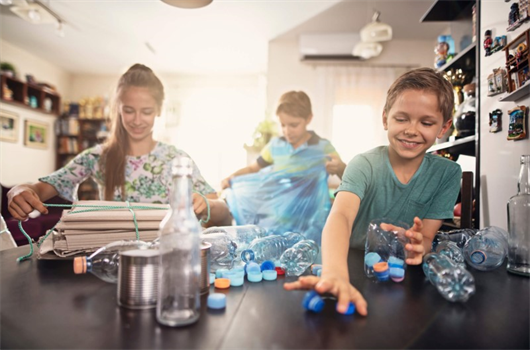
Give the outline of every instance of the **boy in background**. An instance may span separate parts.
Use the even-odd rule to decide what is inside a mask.
[[[307,130],[307,126],[311,121],[313,116],[311,104],[309,97],[303,91],[290,91],[281,96],[276,112],[280,122],[283,136],[273,138],[262,150],[258,159],[248,166],[238,170],[220,182],[223,189],[230,187],[230,180],[235,177],[246,174],[255,173],[263,168],[274,164],[275,170],[287,168],[292,166],[291,157],[298,152],[308,148],[322,151],[323,157],[327,157],[326,170],[329,174],[342,177],[346,164],[342,162],[338,154],[333,146],[328,140],[320,138],[315,132]]]
[[[313,289],[320,293],[331,293],[338,298],[337,311],[345,313],[350,301],[356,304],[358,312],[363,315],[367,315],[367,303],[358,290],[350,284],[347,260],[349,247],[363,249],[369,222],[374,219],[387,218],[412,224],[406,235],[412,242],[405,246],[408,256],[406,263],[412,265],[420,264],[425,253],[429,251],[434,237],[444,218],[453,218],[453,208],[460,189],[461,170],[458,164],[438,156],[425,153],[438,138],[442,137],[452,124],[453,100],[453,90],[451,84],[432,68],[419,68],[405,73],[395,81],[388,91],[382,119],[384,128],[388,134],[389,145],[376,148],[353,158],[346,168],[333,205],[322,234],[322,257],[323,265],[321,277],[312,276],[300,277],[297,281],[283,285],[286,290]]]

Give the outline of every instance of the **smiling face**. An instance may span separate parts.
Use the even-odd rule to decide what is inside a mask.
[[[278,116],[281,126],[282,134],[286,139],[295,149],[297,148],[307,141],[308,137],[307,126],[311,120],[311,116],[308,118],[297,117],[287,114],[283,112],[279,112]]]
[[[138,142],[152,139],[152,132],[155,118],[160,112],[156,101],[150,93],[148,88],[132,86],[122,92],[119,99],[118,108],[122,123],[127,133],[130,142]]]
[[[399,161],[418,161],[418,165],[422,161],[427,149],[433,145],[437,138],[442,137],[452,124],[452,120],[444,121],[443,115],[439,108],[437,96],[432,92],[424,90],[413,90],[409,89],[403,91],[396,99],[389,111],[383,113],[383,123],[385,128],[388,132],[389,148],[389,156],[393,159]]]

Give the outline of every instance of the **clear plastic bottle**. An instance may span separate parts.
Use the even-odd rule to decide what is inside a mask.
[[[463,250],[465,260],[468,265],[478,270],[485,271],[493,270],[502,264],[507,254],[508,250],[507,232],[500,228],[499,227],[491,226],[478,231],[476,235],[469,240],[464,247]]]
[[[170,203],[170,209],[160,226],[158,295],[156,316],[159,323],[169,326],[183,326],[196,322],[200,315],[200,283],[201,279],[200,238],[201,227],[193,210],[192,199],[192,174],[193,170],[191,158],[183,157],[175,158],[175,163],[173,167],[173,186]]]
[[[465,261],[464,256],[462,250],[455,242],[449,241],[444,241],[439,243],[434,251],[435,252],[446,256],[450,258],[454,262],[458,264],[464,264],[465,268]]]
[[[244,262],[256,261],[257,263],[261,263],[266,260],[271,260],[273,261],[279,259],[284,251],[305,238],[302,234],[293,232],[288,232],[280,236],[278,235],[273,235],[254,240],[247,249],[242,252],[241,257]]]
[[[280,264],[288,276],[301,276],[316,260],[320,251],[319,246],[312,240],[302,240],[286,250],[280,257]]]
[[[202,242],[206,242],[211,244],[210,253],[210,271],[213,272],[221,268],[226,269],[231,269],[238,258],[238,244],[225,232],[220,231],[218,232],[211,232],[208,234],[201,233],[200,237]]]
[[[432,247],[432,251],[435,251],[438,244],[445,241],[450,241],[456,243],[458,247],[462,249],[469,239],[475,235],[479,230],[472,228],[467,228],[465,229],[461,229],[453,230],[445,232],[438,232],[435,236],[433,240]]]
[[[422,267],[426,276],[444,298],[452,302],[464,302],[468,300],[471,295],[475,293],[475,287],[474,276],[461,265],[456,264],[446,255],[434,253],[428,253],[424,258]]]
[[[508,225],[509,235],[508,244],[509,246],[507,271],[526,276],[530,276],[530,168],[530,155],[523,155],[521,158],[521,166],[518,184],[518,193],[509,200],[507,205],[508,215]]]
[[[17,247],[16,243],[13,238],[11,233],[8,228],[5,222],[3,217],[0,215],[0,251],[6,249]]]
[[[206,235],[221,233],[225,234],[233,240],[236,244],[238,250],[242,250],[247,248],[254,239],[265,237],[267,233],[266,230],[259,226],[255,225],[243,225],[239,226],[231,226],[211,227],[204,230],[201,235],[204,241]]]
[[[118,276],[119,260],[120,252],[129,250],[140,249],[148,249],[151,244],[138,240],[123,240],[112,242],[100,248],[90,255],[88,256],[74,258],[73,264],[74,274],[80,274],[91,273],[93,274],[102,280],[111,283],[117,283]]]

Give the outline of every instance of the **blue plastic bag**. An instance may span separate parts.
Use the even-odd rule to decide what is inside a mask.
[[[269,234],[276,234],[280,235],[286,232],[298,232],[320,244],[322,230],[330,210],[331,206],[327,181],[328,175],[325,168],[326,156],[320,151],[305,149],[292,156],[289,166],[278,170],[274,170],[274,165],[267,167],[256,173],[236,177],[231,180],[231,188],[226,190],[226,199],[231,212],[238,225],[255,224],[265,228]]]

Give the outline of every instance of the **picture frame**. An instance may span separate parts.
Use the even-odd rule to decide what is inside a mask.
[[[19,128],[19,116],[15,113],[3,110],[0,109],[0,123],[1,127],[0,132],[0,141],[14,142],[15,144],[18,140]]]
[[[49,132],[49,125],[45,123],[37,121],[29,120],[25,120],[25,128],[24,145],[31,148],[44,149],[48,148]]]

